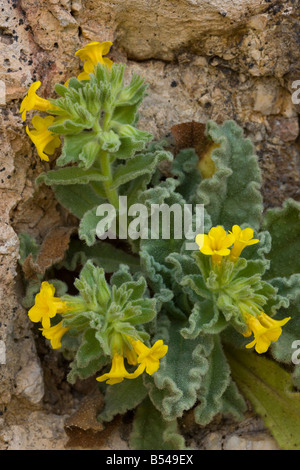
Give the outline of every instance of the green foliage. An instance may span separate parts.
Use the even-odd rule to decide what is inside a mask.
[[[116,356],[122,357],[126,371],[119,382],[99,385],[104,395],[105,406],[97,418],[105,423],[118,415],[134,409],[133,430],[129,440],[133,449],[160,450],[187,449],[178,422],[192,408],[196,424],[206,426],[219,414],[229,414],[240,420],[247,408],[246,397],[262,417],[282,448],[299,448],[300,429],[294,418],[299,412],[299,394],[291,391],[291,386],[300,388],[300,368],[292,359],[294,341],[300,340],[299,203],[289,199],[281,207],[264,211],[261,187],[262,178],[252,143],[244,137],[242,129],[232,120],[219,125],[209,120],[206,125],[206,138],[214,145],[210,156],[216,169],[210,178],[202,177],[195,149],[183,149],[175,157],[165,148],[171,148],[171,142],[150,142],[152,134],[138,128],[138,113],[147,89],[144,79],[134,73],[127,86],[124,81],[125,65],[114,64],[111,68],[97,63],[88,80],[69,79],[68,86],[57,84],[55,88],[58,98],[51,100],[54,121],[49,130],[61,138],[62,148],[54,169],[38,176],[37,183],[51,186],[58,201],[78,219],[78,237],[70,240],[62,258],[57,257],[33,278],[27,277],[24,305],[30,309],[44,279],[55,285],[57,295],[69,308],[58,315],[64,329],[62,352],[70,362],[68,379],[71,383],[100,374],[109,375],[115,366]],[[179,207],[182,214],[186,205],[204,204],[203,232],[207,234],[211,227],[220,225],[228,232],[235,225],[252,228],[260,244],[246,247],[237,262],[225,258],[216,266],[209,255],[186,249],[186,240],[176,233],[171,212],[153,238],[151,215],[146,216],[148,237],[136,240],[120,236],[133,220],[128,218],[125,225],[116,226],[114,236],[109,242],[104,239],[122,210],[119,205],[120,196],[126,196],[128,205],[143,204],[150,214],[154,204],[161,211],[163,207]],[[246,313],[258,318],[262,311],[277,321],[290,316],[291,320],[283,327],[281,336],[269,346],[269,359],[243,350],[248,342]],[[33,238],[26,234],[20,234],[20,263],[24,273],[32,274],[28,267],[34,266],[42,250]],[[74,275],[77,295],[67,294],[68,286],[55,275],[66,271]],[[133,345],[142,342],[148,363],[157,364],[157,370],[149,372]],[[113,209],[100,230],[99,222],[103,220],[97,209],[102,203]],[[157,359],[155,352],[161,339],[169,351]],[[147,371],[132,379],[138,363]],[[191,222],[196,223],[196,214],[193,206]]]
[[[203,203],[211,219],[212,226],[221,225],[227,230],[230,230],[233,224],[242,225],[246,223],[255,230],[259,229],[262,217],[263,205],[260,189],[261,181],[261,175],[252,143],[249,139],[243,138],[243,130],[233,121],[226,121],[222,126],[210,121],[207,124],[207,136],[219,146],[212,151],[211,157],[217,169],[211,178],[203,179],[198,186],[195,196],[195,200],[199,203]]]
[[[197,392],[201,384],[202,379],[208,370],[208,356],[210,352],[212,339],[209,337],[200,338],[200,340],[185,340],[181,334],[181,330],[184,325],[180,322],[171,322],[164,318],[159,323],[157,327],[161,337],[169,346],[168,353],[161,361],[160,369],[151,377],[145,377],[146,385],[149,390],[149,395],[156,408],[160,411],[166,421],[171,421],[182,416],[184,411],[193,407],[197,399]]]
[[[148,393],[143,381],[142,375],[133,381],[129,380],[117,384],[113,387],[106,387],[104,393],[105,405],[102,412],[98,416],[98,420],[102,422],[111,421],[116,415],[121,414],[134,409],[145,399]]]
[[[281,449],[286,450],[300,450],[300,393],[293,391],[293,386],[289,372],[285,370],[278,364],[264,357],[261,357],[251,353],[230,350],[228,353],[229,361],[234,379],[240,389],[251,402],[255,410],[264,420],[267,426],[275,438]]]
[[[130,437],[130,444],[133,449],[144,450],[186,450],[184,439],[180,434],[178,428],[177,420],[165,421],[160,413],[153,405],[149,399],[145,399],[143,403],[137,408],[133,426],[133,431]]]
[[[282,208],[269,209],[264,216],[263,228],[270,233],[272,240],[272,247],[268,255],[270,262],[270,269],[268,275],[269,278],[276,277],[286,277],[300,271],[300,259],[299,255],[300,243],[299,239],[300,227],[300,203],[291,199],[287,199],[284,203]]]

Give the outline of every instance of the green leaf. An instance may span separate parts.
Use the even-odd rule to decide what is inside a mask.
[[[184,149],[179,152],[173,162],[171,169],[172,174],[178,179],[179,183],[177,190],[183,197],[186,201],[188,203],[194,202],[196,192],[199,185],[201,181],[201,174],[197,167],[199,162],[199,158],[194,149]]]
[[[96,183],[83,185],[81,184],[59,185],[53,185],[52,188],[57,199],[60,204],[67,209],[74,215],[80,219],[84,216],[85,213],[97,206],[97,207],[101,204],[106,202],[106,199],[99,195],[101,182],[94,182]],[[98,189],[96,192],[94,188]]]
[[[144,399],[147,395],[147,390],[143,383],[142,375],[133,380],[125,380],[121,383],[106,387],[105,395],[104,402],[105,400],[104,408],[98,416],[98,420],[102,422],[110,422],[117,414],[125,414],[129,410],[136,408]]]
[[[245,224],[255,230],[259,230],[263,209],[263,204],[261,192],[261,174],[256,156],[251,141],[243,137],[243,130],[233,121],[225,121],[223,125],[219,125],[209,120],[206,131],[207,136],[219,146],[212,151],[211,157],[215,164],[217,170],[213,176],[202,180],[195,194],[195,202],[202,203],[210,216],[213,226],[223,225],[226,230],[230,230],[234,224],[241,225]]]
[[[271,233],[272,241],[272,246],[270,251],[267,256],[271,262],[269,271],[266,273],[266,277],[270,279],[273,277],[286,277],[296,272],[300,272],[300,203],[292,199],[288,199],[283,204],[282,208],[273,208],[268,210],[265,215],[263,222],[263,228]]]
[[[142,175],[148,174],[152,174],[158,163],[165,160],[170,161],[172,160],[172,155],[168,152],[163,151],[159,151],[152,154],[139,154],[128,160],[123,165],[119,165],[114,173],[113,177],[113,181],[111,189],[115,189],[124,184],[132,180],[137,178]]]
[[[182,336],[187,339],[194,339],[198,337],[201,333],[208,334],[213,334],[213,335],[221,333],[228,325],[228,322],[212,300],[213,299],[207,299],[201,302],[197,301],[194,305],[192,309],[191,313],[188,319],[188,326],[184,327],[182,331]]]
[[[124,87],[119,94],[117,100],[117,105],[131,105],[141,101],[145,95],[145,91],[148,85],[144,84],[144,79],[137,74],[133,74],[130,82],[128,86]]]
[[[81,219],[79,227],[79,238],[85,241],[88,246],[92,246],[96,241],[96,237],[100,238],[108,231],[112,223],[115,219],[115,215],[113,211],[110,212],[105,219],[107,223],[105,227],[101,227],[103,228],[102,233],[97,224],[102,220],[101,216],[97,215],[98,206],[94,207],[86,212]]]
[[[91,141],[84,145],[80,154],[79,155],[79,167],[82,167],[87,169],[91,167],[94,163],[98,156],[101,149],[101,145],[95,140],[91,140]]]
[[[185,340],[181,334],[181,331],[185,324],[184,322],[169,322],[164,318],[158,320],[158,330],[156,334],[156,339],[163,339],[164,343],[168,345],[168,353],[161,359],[159,369],[151,376],[145,377],[145,383],[149,391],[149,396],[154,405],[162,414],[165,420],[170,421],[182,416],[184,411],[188,410],[195,405],[197,398],[197,393],[201,386],[203,378],[208,370],[208,357],[213,345],[211,336],[203,336],[195,340]],[[163,320],[165,324],[161,330]]]
[[[119,150],[121,143],[119,136],[112,130],[108,130],[110,131],[100,133],[99,136],[99,142],[101,147],[103,151],[107,151],[111,153],[115,153]]]
[[[300,392],[293,392],[293,386],[290,373],[285,370],[278,364],[271,360],[254,353],[231,349],[226,351],[233,377],[240,390],[251,403],[255,410],[262,418],[282,450],[300,450]]]
[[[138,408],[135,415],[133,425],[133,430],[130,436],[130,447],[134,450],[185,450],[186,448],[184,438],[179,434],[177,422],[178,421],[174,420],[167,422],[165,421],[160,413],[153,405],[147,397],[142,404]]]
[[[292,360],[294,351],[293,346],[294,342],[300,340],[300,273],[296,273],[287,278],[275,278],[270,281],[274,287],[278,290],[278,296],[282,296],[282,307],[277,313],[275,319],[280,320],[289,316],[292,317],[287,324],[283,326],[281,335],[278,341],[272,345],[271,350],[274,357],[277,361],[286,363],[292,366]],[[297,374],[300,369],[300,365],[298,364],[294,366],[294,374]]]
[[[68,87],[65,86],[59,83],[56,83],[54,87],[55,90],[57,94],[64,97],[64,96],[68,94],[69,90]]]
[[[64,185],[85,184],[93,181],[97,182],[107,180],[107,177],[103,176],[98,169],[93,168],[87,169],[80,168],[75,166],[73,167],[68,167],[56,170],[50,170],[49,172],[40,174],[37,178],[36,181],[37,184],[44,183],[47,185]]]
[[[77,378],[84,380],[88,378],[99,372],[99,376],[102,368],[110,362],[110,357],[103,356],[90,361],[86,367],[79,367],[76,360],[75,360],[70,363],[70,371],[67,376],[68,383],[75,384]]]
[[[90,308],[92,310],[94,306],[96,312],[99,312],[98,305],[103,309],[101,313],[105,314],[107,304],[110,299],[111,295],[110,288],[109,288],[105,279],[105,273],[102,267],[94,266],[91,260],[88,260],[82,268],[80,273],[80,277],[75,280],[74,285],[78,290],[83,298]]]
[[[230,414],[235,420],[240,421],[245,418],[245,413],[247,410],[247,405],[245,400],[238,389],[235,383],[231,380],[227,388],[224,392],[222,396],[220,414],[225,415]]]
[[[140,271],[140,266],[139,257],[125,251],[108,242],[98,241],[92,246],[87,246],[82,240],[71,240],[65,260],[60,265],[60,267],[64,267],[72,272],[79,266],[84,265],[87,260],[91,260],[95,264],[103,268],[106,273],[113,273],[117,271],[121,265],[126,265],[132,273]]]
[[[102,357],[103,351],[99,342],[95,336],[95,330],[91,328],[87,328],[84,332],[82,336],[82,341],[77,351],[76,356],[77,366],[80,368],[84,368],[88,366],[90,362],[94,361]]]
[[[229,388],[232,392],[234,387],[230,385],[231,381],[230,367],[229,366],[218,336],[213,335],[214,345],[209,358],[209,367],[207,372],[204,377],[198,394],[198,398],[200,403],[195,409],[194,414],[196,423],[204,426],[211,422],[216,414],[226,410],[232,412],[236,416],[240,416],[242,411],[246,411],[246,405],[242,397],[236,393],[233,395],[234,399],[231,403],[229,394],[225,395]]]
[[[145,147],[145,141],[143,140],[138,141],[134,140],[129,136],[121,136],[120,139],[121,144],[117,152],[115,152],[115,157],[118,159],[127,159],[133,157],[133,155],[137,152],[142,151]]]
[[[113,121],[116,121],[123,124],[130,124],[134,125],[136,123],[138,115],[138,109],[142,101],[138,101],[138,102],[132,105],[124,105],[116,106],[113,113],[112,118]]]
[[[70,119],[67,119],[63,121],[63,122],[55,124],[51,126],[49,126],[49,131],[53,133],[53,134],[62,135],[67,135],[71,134],[73,135],[78,134],[88,127],[89,130],[92,126],[91,125],[87,126],[86,123],[76,122]]]
[[[60,156],[56,162],[57,166],[64,166],[70,163],[78,163],[80,160],[80,156],[82,152],[84,146],[95,139],[96,132],[84,131],[80,133],[75,135],[69,135],[65,136],[63,141],[62,152]]]
[[[24,233],[21,233],[18,235],[20,244],[19,249],[19,255],[20,253],[19,263],[22,265],[27,257],[31,254],[33,255],[33,260],[35,260],[40,248],[35,239],[35,238],[28,234]]]

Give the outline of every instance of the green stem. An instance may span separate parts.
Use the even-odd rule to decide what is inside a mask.
[[[117,209],[119,204],[118,193],[116,189],[111,189],[112,179],[112,173],[111,169],[110,156],[108,152],[101,151],[100,154],[100,158],[102,174],[107,177],[107,180],[103,181],[103,184],[108,201]]]
[[[102,174],[107,177],[107,180],[102,183],[104,187],[107,199],[113,206],[117,209],[119,205],[118,193],[116,189],[111,189],[111,185],[113,180],[112,176],[112,172],[109,152],[106,152],[102,150],[99,155],[100,162]],[[99,133],[106,131],[109,127],[110,117],[110,113],[106,113],[104,118],[103,127],[101,128],[99,121],[96,120],[93,127],[96,132]]]

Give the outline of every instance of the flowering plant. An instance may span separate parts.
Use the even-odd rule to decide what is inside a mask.
[[[31,110],[48,113],[46,117],[35,115],[32,120],[35,130],[26,129],[41,159],[47,161],[61,145],[61,154],[55,161],[56,168],[39,175],[37,183],[51,186],[59,202],[78,219],[78,238],[73,237],[61,257],[39,269],[44,247],[39,245],[27,234],[20,234],[20,258],[27,289],[24,301],[30,320],[41,325],[41,334],[70,360],[68,379],[71,383],[94,376],[105,397],[105,406],[97,418],[103,423],[128,410],[136,409],[130,443],[133,449],[186,449],[186,444],[178,422],[185,412],[192,410],[196,424],[207,425],[219,413],[229,413],[239,420],[247,408],[245,397],[250,399],[257,411],[267,417],[266,421],[281,447],[300,447],[300,428],[293,424],[292,439],[287,440],[283,430],[291,427],[290,409],[299,410],[297,394],[285,396],[281,420],[274,424],[272,417],[278,406],[278,395],[264,370],[273,366],[275,376],[299,388],[299,368],[292,362],[291,344],[300,332],[299,307],[300,260],[297,256],[300,226],[300,204],[288,199],[282,208],[264,210],[259,165],[252,145],[234,121],[227,121],[222,126],[210,121],[206,125],[207,149],[200,157],[191,147],[173,155],[170,142],[151,142],[152,135],[138,128],[138,111],[146,92],[146,85],[141,77],[133,75],[128,85],[124,84],[125,66],[107,59],[111,42],[89,44],[75,54],[84,62],[83,72],[54,88],[59,98],[47,99],[37,97],[38,81],[31,86],[19,109],[24,121]],[[105,227],[97,231],[99,204],[109,204],[121,216],[120,196],[126,196],[131,203],[148,207],[152,204],[182,207],[199,203],[204,205],[204,230],[195,237],[197,248],[191,252],[186,249],[186,241],[176,236],[173,229],[167,239],[160,231],[155,238],[124,239],[122,230],[127,227],[119,225],[116,236],[123,245],[105,241]],[[62,268],[74,273],[76,295],[67,294],[69,286],[54,275]],[[251,367],[266,381],[263,389],[251,374]],[[288,364],[290,372],[287,378],[282,364]],[[168,164],[168,175],[164,174],[162,163]],[[108,220],[106,228],[110,228],[113,220]],[[266,404],[265,389],[270,392]]]

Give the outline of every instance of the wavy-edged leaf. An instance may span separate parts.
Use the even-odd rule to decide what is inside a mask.
[[[135,256],[128,252],[117,247],[113,244],[99,240],[92,246],[87,246],[82,240],[71,240],[68,251],[64,260],[60,265],[60,267],[64,267],[72,272],[79,266],[83,266],[87,260],[91,260],[95,264],[103,268],[106,273],[115,273],[120,267],[120,265],[126,265],[132,273],[139,272],[140,270],[139,256]]]
[[[80,155],[84,146],[95,138],[96,134],[95,132],[88,131],[84,131],[80,133],[73,135],[68,135],[64,137],[63,143],[62,152],[60,156],[56,162],[57,166],[64,166],[70,163],[78,163],[80,160]]]
[[[149,396],[157,409],[162,413],[163,417],[166,421],[171,421],[183,415],[183,412],[189,409],[195,405],[197,398],[197,393],[201,386],[203,378],[208,370],[208,357],[213,346],[212,337],[207,335],[195,340],[185,340],[181,334],[181,331],[184,326],[184,322],[169,322],[164,318],[158,320],[158,331],[155,337],[163,339],[168,346],[168,353],[161,359],[159,369],[151,376],[145,377],[145,383],[149,391]],[[162,322],[166,322],[162,329]]]
[[[263,204],[260,190],[261,184],[261,173],[251,140],[244,138],[242,129],[233,121],[226,121],[221,126],[212,121],[208,121],[206,127],[206,135],[218,146],[210,153],[217,170],[211,177],[203,179],[199,185],[194,200],[205,205],[206,210],[211,218],[212,226],[223,225],[225,229],[230,230],[234,224],[241,225],[245,223],[255,230],[259,230],[263,209]]]
[[[273,208],[266,211],[263,222],[263,228],[271,233],[272,242],[272,246],[267,256],[270,260],[270,268],[266,275],[267,278],[278,277],[288,277],[296,272],[300,272],[300,203],[292,199],[287,199],[281,208]]]
[[[160,412],[156,409],[147,397],[138,408],[135,415],[133,425],[133,430],[130,436],[130,447],[134,450],[186,450],[185,441],[182,435],[180,435],[176,419],[166,422]]]
[[[148,153],[135,155],[134,157],[126,161],[125,165],[119,165],[115,171],[113,177],[112,189],[115,189],[124,184],[134,179],[146,174],[152,174],[158,163],[165,160],[170,161],[172,160],[172,155],[168,152],[162,151],[158,151],[152,154]]]
[[[296,352],[295,347],[300,338],[300,273],[295,273],[289,277],[275,278],[269,282],[278,290],[278,295],[283,297],[282,304],[280,309],[274,318],[280,320],[289,316],[292,318],[282,327],[282,333],[278,341],[271,346],[271,351],[275,359],[280,362],[288,364],[294,368],[293,375],[295,379],[295,385],[300,389],[300,382],[299,378],[300,368],[300,364],[294,360],[294,355]]]
[[[95,207],[97,207],[101,204],[106,202],[106,199],[100,195],[102,191],[101,182],[96,182],[92,184],[81,185],[83,184],[61,185],[53,185],[52,189],[59,203],[68,210],[79,219],[83,217],[86,212]]]
[[[76,354],[76,360],[78,368],[86,368],[90,362],[94,361],[102,357],[103,353],[102,347],[99,342],[95,336],[95,330],[91,328],[87,328],[84,332],[82,336],[82,340]]]
[[[103,176],[99,170],[94,168],[85,169],[78,167],[75,166],[71,167],[62,168],[57,170],[50,170],[49,172],[40,174],[37,178],[36,181],[37,184],[44,183],[51,186],[54,185],[65,185],[84,184],[88,183],[92,181],[98,182],[107,180],[107,177]]]
[[[198,393],[198,397],[200,404],[195,408],[194,413],[196,423],[204,426],[211,422],[215,415],[221,412],[230,412],[236,417],[241,418],[247,407],[243,397],[239,394],[231,380],[231,372],[218,335],[213,335],[214,346],[209,357],[209,368],[203,379],[200,389]]]
[[[147,395],[148,391],[144,385],[142,375],[133,380],[126,379],[121,383],[106,387],[104,402],[104,408],[98,416],[98,420],[102,422],[110,422],[117,414],[122,414],[137,407],[144,399]]]
[[[96,238],[103,238],[108,232],[116,220],[116,213],[113,206],[109,206],[111,210],[109,210],[107,216],[98,215],[98,205],[88,210],[82,217],[79,226],[79,238],[85,241],[88,246],[92,246],[96,242]],[[116,238],[115,232],[113,229],[112,237]],[[104,218],[105,224],[102,224],[101,222]],[[101,223],[101,226],[99,225]]]

